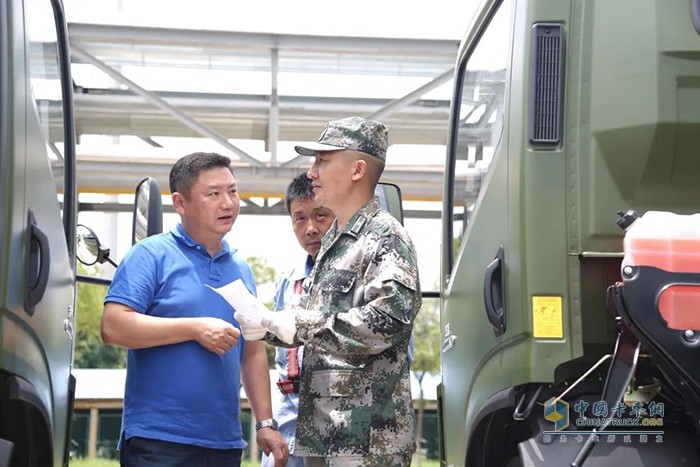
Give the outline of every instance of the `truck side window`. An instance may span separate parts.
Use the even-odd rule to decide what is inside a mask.
[[[29,45],[29,70],[30,90],[41,125],[47,157],[47,161],[51,168],[57,189],[63,192],[63,177],[64,121],[57,33],[53,10],[50,0],[29,0],[25,2],[25,7]]]
[[[453,260],[456,256],[470,220],[476,213],[476,204],[494,156],[495,151],[501,141],[504,115],[504,97],[508,72],[510,37],[509,29],[511,4],[510,0],[505,0],[490,22],[469,59],[461,64],[458,76],[462,81],[455,86],[461,86],[461,97],[455,149],[452,155],[454,175],[452,186],[452,217]]]

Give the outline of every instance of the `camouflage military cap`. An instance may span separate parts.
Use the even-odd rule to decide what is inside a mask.
[[[318,142],[295,146],[296,153],[313,157],[318,152],[325,152],[336,151],[345,149],[350,150],[360,151],[385,161],[388,144],[388,131],[385,125],[379,122],[359,117],[349,117],[344,119],[328,122]]]

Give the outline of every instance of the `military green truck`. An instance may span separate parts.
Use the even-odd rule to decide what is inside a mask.
[[[438,388],[442,466],[699,465],[698,408],[690,368],[686,374],[670,352],[623,318],[614,286],[622,280],[623,228],[636,215],[655,210],[685,214],[700,212],[700,2],[695,0],[483,0],[462,42],[456,66],[445,173],[441,265],[441,383]],[[671,335],[689,361],[699,361],[696,328]],[[638,421],[606,423],[607,430],[594,423],[615,409]],[[604,416],[601,402],[623,401],[623,407],[608,406]]]

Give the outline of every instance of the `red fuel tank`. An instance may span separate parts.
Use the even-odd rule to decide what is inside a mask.
[[[700,214],[680,215],[669,212],[649,211],[639,218],[628,228],[623,242],[624,254],[622,265],[623,271],[626,266],[650,266],[674,273],[700,273]],[[656,307],[669,328],[679,330],[700,330],[700,283],[674,282],[666,284],[660,284]]]

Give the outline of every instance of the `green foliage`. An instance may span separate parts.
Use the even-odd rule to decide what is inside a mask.
[[[425,299],[424,303],[415,320],[413,329],[414,341],[414,358],[411,367],[415,374],[421,384],[426,373],[437,373],[440,368],[440,327],[438,309],[438,304],[436,300]]]
[[[452,249],[454,259],[456,260],[461,245],[462,237],[463,236],[458,236],[453,238],[453,242]]]
[[[246,260],[253,271],[257,287],[273,284],[277,274],[276,270],[268,264],[266,259],[253,256],[249,256]],[[268,362],[268,367],[272,369],[275,367],[275,347],[266,343],[266,350]],[[274,308],[274,302],[268,302],[264,304],[270,309]]]
[[[75,458],[70,460],[69,465],[72,467],[119,467],[119,460],[114,460],[99,458],[94,459],[82,458]]]
[[[124,368],[126,364],[126,352],[124,348],[103,344],[100,335],[100,326],[104,301],[107,291],[107,287],[91,284],[79,283],[77,287],[76,321],[76,334],[74,364],[76,368]],[[99,268],[95,266],[89,268],[79,265],[78,273],[95,277],[99,275]]]
[[[266,259],[253,256],[249,256],[246,260],[252,269],[258,286],[270,283],[273,283],[276,276],[276,270],[268,264]]]
[[[430,300],[426,299],[414,322],[413,334],[414,338],[414,356],[412,367],[420,386],[420,398],[418,402],[418,421],[416,431],[418,440],[423,439],[423,416],[425,407],[423,381],[426,374],[438,372],[440,367],[440,337],[439,306],[436,300]],[[415,453],[413,464],[419,467],[423,466],[420,449]]]
[[[79,282],[77,286],[77,329],[99,329],[102,309],[104,297],[106,296],[107,288],[102,286]],[[77,273],[88,276],[98,277],[100,272],[99,266],[86,267],[79,263]]]
[[[276,347],[270,344],[266,343],[265,346],[268,364],[268,368],[270,369],[274,369],[275,365]]]
[[[126,350],[120,347],[104,344],[101,339],[98,331],[88,331],[84,330],[78,331],[75,348],[75,368],[126,368]]]

